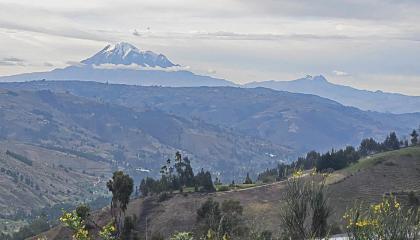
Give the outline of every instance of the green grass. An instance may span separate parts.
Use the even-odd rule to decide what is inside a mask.
[[[216,185],[216,191],[226,191],[235,190],[251,188],[257,186],[257,184],[236,184],[235,186],[227,185]]]
[[[380,153],[369,156],[361,159],[356,163],[342,170],[342,171],[350,173],[359,171],[360,170],[368,168],[380,163],[388,159],[402,157],[406,156],[407,157],[411,157],[416,156],[420,158],[420,146],[415,146],[417,147],[410,147],[397,150]]]
[[[237,184],[236,187],[240,189],[244,189],[254,187],[257,185],[255,184]]]
[[[183,190],[184,193],[190,193],[195,192],[195,188],[193,187],[185,187]]]
[[[415,147],[410,147],[392,151],[384,152],[372,155],[361,159],[356,163],[345,168],[337,171],[330,175],[327,180],[327,184],[336,183],[344,179],[348,176],[353,174],[361,170],[368,169],[376,165],[388,160],[392,159],[397,160],[402,157],[416,157],[420,159],[420,145]]]

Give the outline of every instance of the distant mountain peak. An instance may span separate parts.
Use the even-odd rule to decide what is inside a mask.
[[[313,81],[322,82],[323,82],[327,83],[328,81],[323,75],[319,75],[315,76],[307,75],[305,78],[305,79]]]
[[[176,66],[180,66],[179,65],[172,63],[165,55],[156,53],[151,51],[142,51],[133,45],[129,43],[125,42],[120,42],[112,46],[111,43],[97,53],[91,57],[80,62],[87,65],[115,64],[116,65],[130,65],[134,64],[139,65],[145,67],[153,67],[167,68]]]

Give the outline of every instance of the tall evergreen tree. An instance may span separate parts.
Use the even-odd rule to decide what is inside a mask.
[[[400,148],[400,144],[395,132],[391,132],[389,136],[387,136],[383,144],[384,148],[384,150],[396,150]]]
[[[250,177],[248,172],[245,180],[244,183],[245,184],[252,184],[253,183],[251,178]]]
[[[120,171],[116,171],[113,175],[112,179],[107,182],[107,187],[112,194],[111,209],[111,213],[117,226],[117,232],[120,233],[123,228],[123,217],[127,208],[130,199],[130,195],[132,194],[134,185],[133,180],[128,174],[124,174],[124,172]]]
[[[414,131],[410,134],[411,138],[411,141],[412,145],[417,145],[418,143],[418,132],[417,134],[416,130],[412,130]]]

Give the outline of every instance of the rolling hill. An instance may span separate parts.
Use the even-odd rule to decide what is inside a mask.
[[[277,234],[280,230],[279,219],[279,211],[286,182],[278,182],[273,184],[237,191],[202,194],[196,193],[185,196],[178,194],[170,199],[163,202],[158,202],[156,197],[152,197],[136,199],[131,202],[128,210],[130,214],[135,214],[139,219],[135,229],[140,232],[144,232],[147,218],[149,234],[157,231],[167,236],[176,231],[196,231],[196,210],[206,199],[211,198],[220,201],[227,199],[239,200],[244,207],[244,214],[248,222],[257,230],[269,230]],[[341,224],[342,217],[347,207],[351,207],[356,200],[370,204],[380,201],[384,195],[391,193],[404,202],[409,191],[420,192],[420,147],[412,147],[389,152],[382,153],[359,160],[360,162],[345,169],[335,172],[327,178],[330,196],[330,203],[333,208],[333,214],[330,219],[331,223]],[[68,231],[59,226],[43,234],[51,239],[67,239]],[[99,223],[103,224],[110,220],[107,208],[96,214]]]

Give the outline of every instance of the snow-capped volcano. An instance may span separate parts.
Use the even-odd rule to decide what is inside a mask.
[[[103,49],[91,57],[80,62],[87,65],[100,65],[104,64],[127,65],[133,65],[131,64],[139,65],[145,67],[153,67],[167,68],[176,66],[180,66],[179,65],[172,63],[167,57],[162,54],[158,54],[151,51],[141,51],[133,45],[125,42],[121,42],[114,45],[108,45]]]
[[[76,64],[63,68],[58,68],[51,71],[20,74],[11,76],[0,76],[0,81],[24,81],[45,79],[46,80],[84,80],[101,82],[131,84],[133,85],[154,86],[183,87],[212,86],[235,86],[237,85],[229,81],[208,76],[201,76],[187,70],[181,66],[173,63],[164,55],[155,53],[151,51],[142,51],[131,44],[125,42],[121,42],[114,45],[108,45],[100,51],[88,58],[80,62],[82,64]]]

